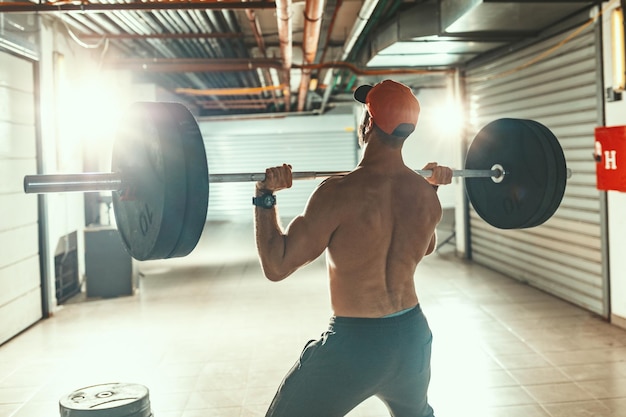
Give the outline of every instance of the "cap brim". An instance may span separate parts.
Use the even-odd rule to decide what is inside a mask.
[[[366,103],[366,98],[369,91],[374,87],[370,85],[361,85],[355,90],[353,95],[355,100],[364,104]]]

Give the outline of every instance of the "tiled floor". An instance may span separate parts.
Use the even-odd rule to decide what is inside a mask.
[[[150,402],[155,417],[241,417],[262,416],[277,386],[307,340],[318,336],[325,328],[330,315],[323,261],[316,261],[282,283],[271,283],[262,277],[256,258],[251,224],[217,226],[205,231],[200,246],[186,259],[141,263],[140,290],[136,296],[102,300],[76,300],[0,348],[0,417],[51,417],[59,415],[58,399],[81,387],[111,382],[141,383],[150,389]],[[626,332],[560,300],[447,254],[443,252],[429,257],[418,268],[416,280],[422,305],[434,333],[431,401],[437,416],[526,417],[626,416]],[[350,417],[388,416],[385,409],[376,399],[370,399],[351,412]]]

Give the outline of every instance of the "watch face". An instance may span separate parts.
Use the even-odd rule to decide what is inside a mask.
[[[273,205],[273,199],[271,195],[266,195],[264,196],[264,200],[263,202],[264,206],[268,207],[272,207]]]

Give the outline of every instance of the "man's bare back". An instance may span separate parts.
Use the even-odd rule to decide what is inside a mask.
[[[366,167],[361,167],[344,177],[329,179],[322,187],[320,198],[334,202],[336,215],[341,219],[328,244],[327,257],[331,302],[335,315],[351,317],[380,317],[415,306],[418,302],[413,279],[416,266],[423,257],[431,251],[435,228],[441,217],[441,207],[432,186],[410,169],[402,168],[394,172],[386,171],[382,172]]]
[[[345,176],[330,178],[320,185],[311,196],[303,214],[295,218],[283,233],[273,212],[256,210],[257,245],[262,267],[267,277],[275,281],[282,280],[300,267],[314,260],[326,250],[333,312],[338,316],[357,317],[381,317],[416,305],[418,300],[413,281],[413,275],[420,260],[435,248],[435,229],[442,216],[441,207],[432,184],[445,184],[451,181],[452,170],[432,163],[424,168],[433,170],[433,177],[426,180],[404,165],[400,148],[389,147],[374,140],[368,142],[367,149],[358,167]],[[274,191],[292,186],[291,167],[285,164],[281,167],[270,168],[266,172],[267,179],[257,185],[259,195],[268,189]]]

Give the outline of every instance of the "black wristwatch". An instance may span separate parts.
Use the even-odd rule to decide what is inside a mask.
[[[252,202],[254,206],[260,207],[268,209],[273,208],[276,204],[276,196],[268,192],[267,192],[258,197],[254,197],[252,198]]]

